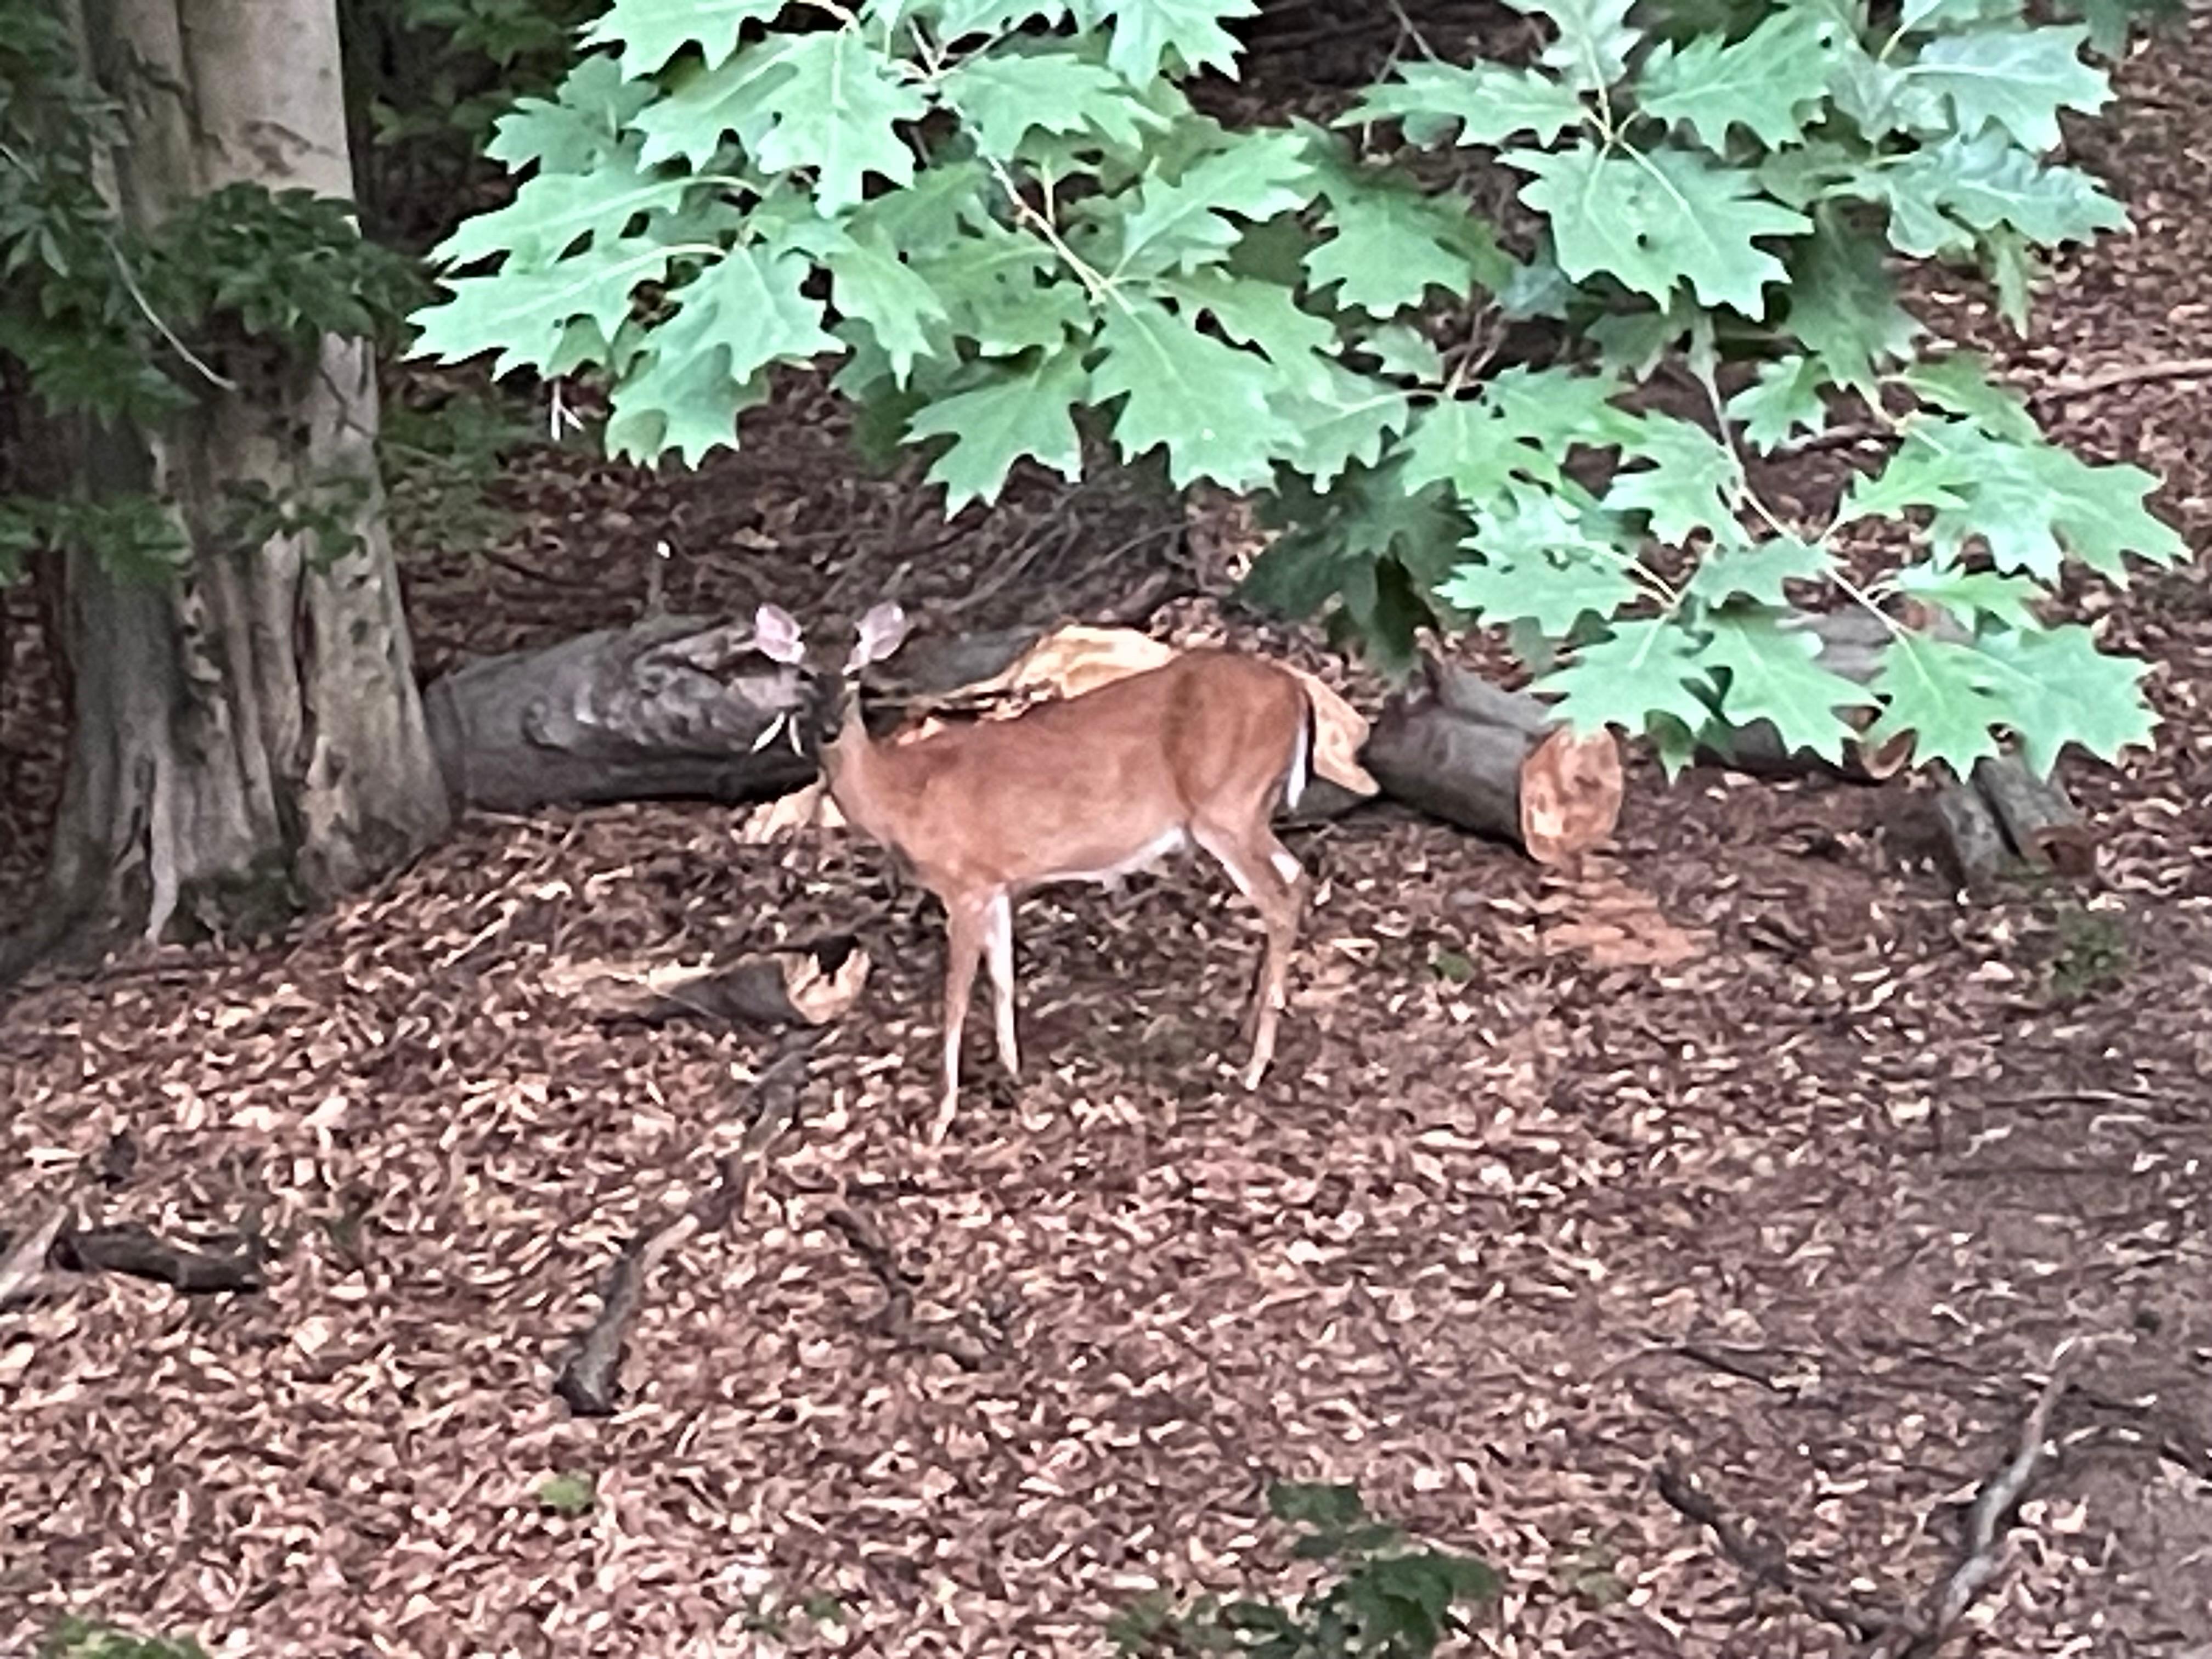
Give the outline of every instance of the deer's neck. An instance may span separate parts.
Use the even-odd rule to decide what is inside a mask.
[[[822,748],[823,775],[830,792],[843,817],[878,841],[887,841],[882,802],[890,781],[889,758],[884,746],[875,744],[868,736],[861,714],[857,684],[848,684],[843,692],[841,721],[836,736]]]

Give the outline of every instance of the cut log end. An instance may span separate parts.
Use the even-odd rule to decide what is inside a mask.
[[[1610,841],[1615,830],[1625,796],[1625,775],[1618,745],[1609,732],[1581,735],[1560,726],[1539,741],[1521,765],[1519,785],[1521,837],[1530,857],[1540,864],[1557,865]]]

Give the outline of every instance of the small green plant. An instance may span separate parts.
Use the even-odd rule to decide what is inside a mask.
[[[537,1492],[538,1501],[543,1509],[565,1517],[579,1517],[590,1512],[597,1502],[596,1479],[591,1473],[571,1471],[552,1476],[541,1484]]]
[[[500,397],[463,392],[418,407],[395,400],[384,410],[378,449],[387,491],[387,522],[393,542],[402,550],[484,548],[500,540],[513,528],[514,516],[495,501],[490,493],[509,454],[538,440],[537,428],[519,416],[512,402]]]
[[[1499,1584],[1494,1571],[1476,1559],[1412,1544],[1398,1528],[1371,1517],[1353,1486],[1290,1483],[1271,1486],[1267,1503],[1275,1519],[1302,1528],[1292,1547],[1293,1556],[1334,1567],[1330,1581],[1315,1595],[1289,1600],[1199,1598],[1185,1609],[1164,1593],[1154,1592],[1129,1605],[1107,1627],[1118,1651],[1128,1655],[1239,1654],[1266,1659],[1427,1659],[1446,1637],[1468,1629],[1455,1610],[1495,1598]]]
[[[1474,963],[1464,952],[1455,950],[1440,948],[1432,954],[1430,963],[1431,970],[1437,979],[1453,984],[1465,984],[1471,981],[1474,975]]]
[[[141,1636],[103,1622],[71,1616],[61,1620],[40,1645],[40,1659],[207,1659],[206,1650],[194,1638]]]
[[[2049,981],[2051,996],[2060,1002],[2070,1002],[2118,985],[2126,976],[2131,963],[2127,931],[2122,919],[2111,914],[2069,905],[2057,911],[2056,921],[2056,948],[2050,963]]]

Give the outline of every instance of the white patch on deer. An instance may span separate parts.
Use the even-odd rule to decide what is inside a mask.
[[[1117,883],[1122,877],[1145,869],[1168,854],[1182,849],[1188,843],[1183,830],[1174,826],[1158,834],[1128,856],[1111,865],[1096,870],[1064,872],[1052,878],[1055,880],[1093,882],[1109,885]]]
[[[1278,873],[1285,883],[1296,884],[1303,875],[1302,868],[1294,858],[1286,852],[1279,850],[1270,855],[1271,860]]]

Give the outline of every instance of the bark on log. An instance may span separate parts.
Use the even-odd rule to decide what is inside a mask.
[[[1604,843],[1616,827],[1626,787],[1618,748],[1611,736],[1578,737],[1558,725],[1537,699],[1495,687],[1462,669],[1431,660],[1414,690],[1391,697],[1376,723],[1359,759],[1388,794],[1450,823],[1510,842],[1540,862],[1554,863]]]
[[[799,672],[754,653],[748,628],[702,617],[660,616],[622,629],[595,631],[548,647],[471,662],[434,682],[423,698],[430,735],[450,795],[458,805],[520,813],[547,805],[677,797],[739,803],[785,793],[814,775],[808,688]],[[763,742],[786,716],[793,717],[794,733]]]
[[[1973,768],[1972,784],[1996,818],[2014,853],[2028,866],[2076,879],[2094,873],[2098,856],[2098,840],[2056,780],[2039,780],[2014,757],[1985,758]]]
[[[1931,803],[1941,833],[1943,860],[1953,879],[1970,891],[1981,891],[2003,873],[2008,860],[2008,848],[1996,817],[1978,790],[1952,779],[1939,787]]]

